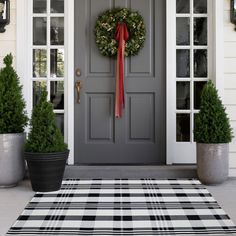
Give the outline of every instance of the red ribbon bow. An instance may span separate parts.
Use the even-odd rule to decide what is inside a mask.
[[[123,109],[125,103],[124,92],[124,66],[125,48],[125,44],[129,37],[129,35],[127,27],[125,23],[118,23],[116,30],[115,36],[115,40],[119,42],[119,45],[117,55],[117,63],[116,82],[116,93],[115,110],[115,114],[116,118],[121,118],[122,114],[122,107]]]

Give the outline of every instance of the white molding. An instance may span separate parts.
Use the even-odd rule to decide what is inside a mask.
[[[29,83],[30,85],[29,65],[30,63],[28,53],[28,45],[30,45],[29,36],[29,21],[28,4],[28,0],[22,0],[20,1],[16,1],[16,23],[17,21],[16,28],[16,69],[18,74],[20,78],[20,81],[23,86],[23,95],[26,102],[26,109],[29,116],[30,113],[30,106],[31,108],[30,100]]]
[[[224,0],[214,0],[213,3],[213,43],[213,53],[214,63],[213,70],[213,74],[215,79],[215,83],[218,90],[220,96],[223,101],[224,97]]]
[[[66,99],[65,104],[67,104],[65,111],[66,116],[65,119],[65,123],[67,126],[67,134],[66,134],[68,145],[69,150],[70,148],[70,153],[68,161],[69,166],[74,164],[74,0],[65,0],[65,33],[65,37],[66,65],[65,63],[66,68],[65,91],[66,95],[65,97]]]
[[[166,118],[167,116],[166,125],[166,164],[172,164],[173,162],[172,158],[174,155],[172,146],[170,140],[174,139],[171,136],[171,131],[176,129],[175,122],[175,103],[173,103],[173,98],[175,101],[176,94],[175,85],[172,80],[173,78],[175,82],[175,79],[176,63],[175,44],[175,40],[176,36],[175,17],[176,8],[173,0],[167,0],[166,3],[166,46],[167,44],[166,51],[166,88]]]

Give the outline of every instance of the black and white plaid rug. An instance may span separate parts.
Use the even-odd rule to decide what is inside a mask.
[[[93,179],[95,180],[64,180],[61,190],[57,192],[45,193],[37,193],[25,209],[23,213],[9,231],[8,234],[29,235],[100,235],[104,236],[121,235],[138,235],[142,236],[159,235],[195,235],[199,234],[206,235],[222,235],[236,233],[236,227],[226,214],[220,207],[208,191],[196,180],[156,180],[152,179],[132,180],[123,179],[109,180]]]

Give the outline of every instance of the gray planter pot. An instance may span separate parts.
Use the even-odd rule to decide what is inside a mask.
[[[204,184],[209,185],[214,185],[222,183],[228,178],[229,164],[229,144],[207,144],[197,143],[197,172],[199,180]]]
[[[25,172],[25,163],[23,153],[23,148],[25,139],[25,135],[24,133],[20,133],[18,134],[0,134],[0,187],[11,187],[15,186],[23,179]]]

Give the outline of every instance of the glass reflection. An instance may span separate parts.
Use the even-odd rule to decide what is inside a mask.
[[[200,14],[201,13],[207,13],[207,5],[208,1],[206,0],[194,0],[194,13]]]
[[[190,114],[177,114],[176,121],[176,141],[179,142],[190,142]]]
[[[207,77],[208,75],[208,69],[207,50],[203,49],[198,49],[200,50],[194,50],[194,76],[197,77]]]
[[[186,109],[189,110],[190,108],[190,82],[177,82],[176,100],[177,102],[177,109],[186,110]]]
[[[51,81],[50,85],[50,89],[51,93],[50,94],[50,100],[52,103],[54,107],[54,109],[59,110],[63,110],[64,108],[64,82],[62,81]]]
[[[51,20],[51,45],[64,45],[64,18],[62,17],[52,17]]]
[[[64,0],[51,0],[51,13],[64,13]]]
[[[177,0],[176,3],[176,13],[190,13],[190,0]]]
[[[43,49],[33,49],[33,77],[47,77],[47,51]]]
[[[36,104],[37,106],[37,104],[39,100],[43,89],[46,89],[47,85],[47,82],[45,81],[34,81],[33,84],[33,108]]]
[[[207,18],[202,18],[203,17],[199,18],[194,18],[194,44],[197,45],[207,45],[207,36],[208,38],[207,29]]]
[[[51,54],[50,52],[51,57],[50,62],[51,69],[51,73],[50,73],[52,78],[63,77],[64,77],[64,49],[51,49]]]
[[[178,17],[176,20],[176,32],[177,36],[176,37],[176,41],[177,45],[190,45],[190,19],[185,17]]]
[[[56,123],[58,127],[61,131],[64,136],[64,114],[55,114]]]
[[[177,72],[176,70],[177,77],[190,77],[190,50],[183,50],[179,49],[177,50],[176,61],[176,66]]]
[[[47,33],[46,27],[47,23],[47,19],[44,17],[34,17],[33,20],[33,44],[36,45],[46,45]]]
[[[45,0],[34,0],[33,3],[33,13],[46,13],[47,1]]]
[[[194,109],[199,110],[200,108],[201,96],[203,88],[207,82],[203,81],[199,81],[201,82],[194,82]]]

